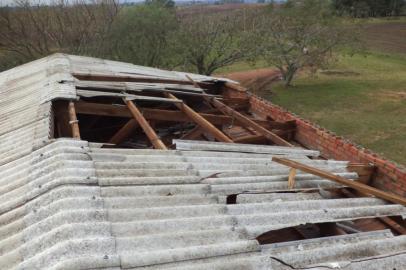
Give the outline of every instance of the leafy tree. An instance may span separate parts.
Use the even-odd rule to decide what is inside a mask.
[[[126,8],[121,11],[112,28],[112,32],[110,38],[110,45],[108,54],[113,58],[117,60],[130,62],[141,65],[157,67],[167,67],[173,65],[172,60],[171,51],[168,47],[168,38],[177,30],[178,24],[174,11],[159,3],[150,3],[147,5],[140,5]]]
[[[190,69],[201,74],[209,75],[220,68],[234,63],[248,57],[252,50],[252,44],[249,39],[250,33],[250,29],[244,28],[247,24],[244,18],[243,11],[234,12],[210,14],[201,12],[193,15],[185,16],[180,19],[180,27],[173,43],[176,48],[184,69]]]
[[[259,55],[265,59],[270,65],[275,66],[279,69],[281,73],[286,86],[289,86],[298,70],[305,67],[309,67],[315,69],[325,64],[332,58],[334,49],[342,45],[352,43],[357,40],[354,29],[350,30],[342,21],[334,17],[328,4],[325,0],[304,0],[302,1],[288,1],[287,4],[279,8],[273,8],[264,14],[261,26],[259,28],[260,46]]]
[[[147,5],[149,5],[162,6],[167,8],[171,8],[175,7],[175,1],[171,0],[146,0],[145,3]]]

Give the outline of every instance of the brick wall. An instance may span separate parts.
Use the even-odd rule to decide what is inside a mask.
[[[276,105],[257,96],[249,94],[251,109],[254,113],[264,117],[269,116],[278,121],[296,120],[297,130],[295,137],[296,141],[300,142],[303,146],[320,151],[323,157],[328,158],[342,160],[348,160],[353,162],[372,163],[378,168],[373,178],[372,185],[384,190],[393,192],[406,197],[406,169],[390,161],[383,158],[367,149],[360,147],[345,139],[296,115]]]

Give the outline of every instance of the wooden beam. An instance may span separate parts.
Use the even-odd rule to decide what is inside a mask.
[[[358,180],[363,183],[365,184],[369,184],[371,182],[373,174],[374,174],[376,170],[376,166],[368,164],[360,163],[349,163],[347,167],[348,170],[352,172],[356,172],[357,173],[359,177]]]
[[[241,85],[230,82],[226,82],[224,85],[224,86],[233,90],[235,90],[241,92],[246,92],[246,88],[245,88],[242,86]]]
[[[52,105],[54,110],[55,116],[55,126],[56,130],[55,138],[62,137],[72,137],[72,133],[70,124],[69,123],[68,102],[69,101],[60,100],[56,100],[58,101],[54,101]]]
[[[295,168],[291,168],[289,173],[288,182],[288,189],[293,189],[295,186],[295,182],[296,170]]]
[[[129,118],[133,118],[131,114],[125,106],[118,105],[104,104],[84,102],[78,102],[76,107],[77,113],[82,114],[94,115]],[[169,121],[180,122],[193,122],[189,117],[182,112],[178,111],[158,109],[144,108],[139,108],[145,118],[149,120]],[[210,114],[200,114],[204,118],[215,125],[228,124],[232,122],[232,118],[227,116]]]
[[[232,143],[233,141],[222,132],[198,113],[194,111],[194,110],[184,103],[174,103],[174,105],[184,113],[205,131],[213,135],[218,141]],[[173,95],[169,93],[165,93],[165,96],[174,100],[179,100]]]
[[[158,149],[162,149],[167,150],[167,148],[163,142],[160,139],[139,110],[134,103],[130,100],[127,100],[123,99],[134,118],[139,124],[147,136],[154,147]]]
[[[75,104],[77,113],[80,114],[107,116],[115,117],[132,118],[131,114],[128,110],[126,106],[116,105],[80,101]],[[180,111],[146,108],[139,108],[139,109],[147,120],[169,121],[180,122],[194,122],[189,117]],[[235,122],[230,116],[205,113],[198,113],[208,121],[214,125],[229,125]],[[251,119],[252,121],[266,128],[274,127],[282,130],[291,126],[291,123],[271,122],[267,120]]]
[[[254,144],[265,144],[269,140],[262,135],[252,134],[254,135],[249,135],[241,137],[236,137],[238,138],[233,139],[235,143],[239,143]]]
[[[70,101],[68,105],[69,121],[70,127],[71,125],[72,136],[73,138],[81,140],[80,139],[80,133],[77,116],[76,115],[75,105],[73,101]]]
[[[225,114],[235,118],[242,126],[250,127],[252,128],[257,132],[273,142],[278,145],[293,147],[293,145],[288,142],[274,133],[270,131],[258,124],[253,121],[247,117],[238,112],[224,104],[218,100],[213,98],[212,99],[204,97],[205,98],[209,100],[210,100],[211,104]]]
[[[132,132],[139,126],[137,121],[134,119],[130,119],[124,126],[113,135],[109,141],[109,143],[114,144],[119,144],[129,137],[131,133]]]
[[[147,76],[137,75],[114,75],[106,73],[107,74],[84,73],[78,72],[71,74],[76,78],[83,81],[97,81],[120,82],[135,82],[158,83],[174,84],[187,85],[192,84],[186,80],[167,79],[159,78],[152,78]],[[200,87],[209,88],[215,84],[208,82],[200,82],[196,84]]]
[[[324,178],[328,179],[349,187],[366,194],[373,195],[377,197],[388,201],[406,206],[406,198],[390,193],[386,192],[359,182],[353,181],[347,179],[319,169],[291,160],[283,158],[273,157],[272,160],[273,161],[287,166],[293,168]]]
[[[387,226],[388,226],[393,230],[398,233],[402,235],[406,235],[406,228],[405,228],[390,217],[378,217],[377,219],[382,223]],[[341,189],[341,193],[345,196],[350,198],[357,197],[354,193],[347,189]]]
[[[200,126],[196,125],[196,127],[195,127],[191,130],[182,136],[180,139],[189,140],[197,139],[199,137],[203,134],[203,132]]]

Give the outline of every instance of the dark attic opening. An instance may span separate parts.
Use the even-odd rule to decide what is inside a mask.
[[[295,121],[278,122],[271,119],[261,119],[250,112],[249,96],[245,95],[237,96],[230,94],[230,84],[216,81],[208,82],[197,82],[186,75],[186,80],[172,80],[115,76],[92,76],[76,74],[75,84],[78,100],[61,100],[54,102],[54,137],[71,137],[83,139],[92,142],[103,143],[103,147],[146,148],[169,149],[173,139],[205,140],[210,141],[292,146],[295,129]]]

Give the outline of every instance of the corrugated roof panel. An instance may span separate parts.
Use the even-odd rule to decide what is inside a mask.
[[[269,231],[310,223],[337,222],[381,216],[405,215],[406,207],[388,203],[376,198],[335,198],[326,195],[325,188],[341,186],[328,180],[298,171],[295,189],[288,189],[287,182],[288,168],[271,161],[273,156],[286,157],[355,180],[358,175],[347,171],[347,161],[310,159],[319,156],[319,151],[273,146],[260,146],[176,140],[177,150],[162,151],[158,150],[110,149],[84,141],[69,139],[50,140],[52,124],[50,109],[52,99],[76,99],[75,80],[70,73],[85,72],[115,75],[134,75],[185,80],[185,74],[142,67],[111,61],[57,54],[0,74],[0,268],[11,269],[242,269],[274,269],[344,267],[351,269],[391,269],[405,263],[405,236],[395,236],[388,232],[365,233],[261,246],[255,237]],[[193,74],[194,79],[200,81],[216,79]],[[235,204],[226,204],[230,195],[236,196]]]

